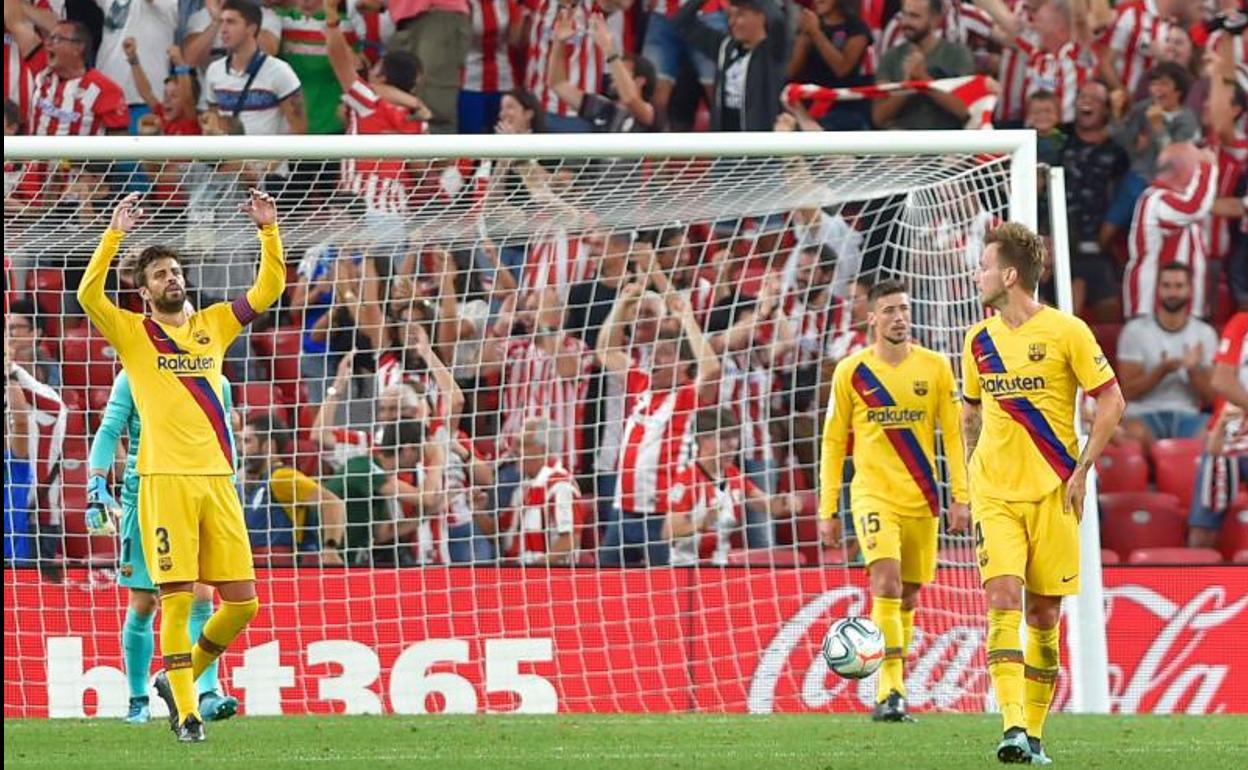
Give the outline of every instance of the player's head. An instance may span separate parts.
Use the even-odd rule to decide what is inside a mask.
[[[405,420],[395,423],[390,423],[383,428],[381,438],[377,447],[377,459],[389,470],[407,471],[416,469],[421,462],[424,437],[424,429],[421,423],[411,420]]]
[[[1191,87],[1192,81],[1190,74],[1183,66],[1175,62],[1167,61],[1158,64],[1149,71],[1147,76],[1149,92],[1152,101],[1168,112],[1178,110],[1182,105]]]
[[[698,411],[695,416],[695,434],[697,445],[697,459],[702,460],[712,460],[716,463],[734,462],[739,451],[739,424],[733,413],[729,410],[716,407],[707,407]]]
[[[524,476],[530,478],[536,475],[547,462],[557,438],[553,424],[545,418],[531,418],[524,421],[520,441],[521,469]]]
[[[373,83],[388,85],[407,93],[414,93],[420,84],[423,76],[423,66],[419,57],[407,51],[389,50],[373,66],[369,72],[369,78]]]
[[[181,310],[186,302],[186,284],[177,252],[167,247],[158,245],[146,247],[137,254],[128,268],[131,278],[143,300],[161,313],[172,314]]]
[[[932,34],[941,23],[944,11],[944,3],[940,0],[904,0],[899,12],[901,32],[910,43],[918,44]]]
[[[223,47],[228,51],[233,52],[255,41],[258,36],[262,22],[262,12],[259,4],[250,0],[224,0],[221,11],[220,32]]]
[[[875,339],[893,345],[903,345],[909,341],[911,326],[911,310],[908,290],[904,283],[894,280],[883,280],[872,286],[868,293],[868,325],[873,332]]]
[[[977,278],[981,303],[999,310],[1008,303],[1011,293],[1020,293],[1030,297],[1034,293],[1044,266],[1045,248],[1039,236],[1021,224],[1007,223],[988,233],[984,240],[985,247],[982,253]]]
[[[83,22],[72,20],[62,20],[56,23],[47,39],[48,66],[58,72],[72,72],[83,69],[91,59],[91,42],[93,38],[90,30]]]
[[[1060,111],[1058,101],[1053,91],[1039,90],[1028,96],[1025,122],[1026,126],[1033,129],[1042,134],[1049,133],[1056,129],[1060,121]]]
[[[692,349],[679,330],[663,328],[654,345],[651,380],[654,390],[668,390],[684,384],[693,378],[695,357]]]
[[[1077,128],[1087,131],[1098,130],[1109,124],[1111,106],[1110,101],[1109,90],[1103,82],[1098,80],[1088,80],[1079,89],[1076,99],[1076,116],[1075,123]]]
[[[1158,274],[1157,299],[1158,305],[1167,312],[1172,314],[1185,312],[1190,309],[1193,285],[1193,272],[1189,265],[1177,262],[1169,262],[1161,267]]]

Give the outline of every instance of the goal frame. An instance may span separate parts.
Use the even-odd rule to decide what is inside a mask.
[[[5,161],[60,160],[256,160],[395,158],[422,160],[467,157],[487,158],[558,157],[570,158],[717,157],[795,157],[817,155],[915,155],[986,154],[1010,156],[1010,220],[1037,228],[1038,171],[1035,132],[1030,130],[954,131],[635,134],[533,135],[370,135],[366,141],[342,135],[235,137],[185,136],[7,137],[2,148]],[[1081,591],[1065,608],[1071,652],[1071,711],[1086,713],[1109,713],[1110,707],[1095,475],[1088,487],[1081,532]],[[1054,254],[1068,254],[1064,184],[1059,168],[1048,179]],[[1070,266],[1065,259],[1055,259],[1055,280],[1059,309],[1072,311]]]

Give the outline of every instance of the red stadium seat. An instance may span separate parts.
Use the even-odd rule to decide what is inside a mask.
[[[1101,548],[1101,561],[1102,565],[1116,565],[1121,563],[1121,560],[1117,552],[1107,549]]]
[[[1209,548],[1194,548],[1179,547],[1175,548],[1144,548],[1131,551],[1128,557],[1127,563],[1135,565],[1191,565],[1222,563],[1222,555],[1216,550]]]
[[[301,472],[314,479],[319,478],[322,474],[321,448],[317,443],[305,440],[296,440],[294,444],[294,453],[295,467]]]
[[[843,565],[848,563],[844,548],[828,548],[820,550],[819,563],[826,565]]]
[[[278,413],[288,426],[290,422],[290,413],[289,407],[278,390],[270,383],[251,382],[234,385],[234,407],[243,409],[245,414],[249,414],[255,411],[268,411]]]
[[[1121,556],[1139,548],[1166,547],[1180,547],[1184,545],[1184,519],[1177,498],[1171,494],[1142,492],[1103,493],[1099,498],[1101,514],[1101,538],[1103,548],[1114,550]]]
[[[67,333],[62,342],[62,377],[65,385],[71,387],[97,387],[110,388],[118,370],[118,362],[115,349],[102,337],[92,334]]]
[[[88,467],[85,459],[71,458],[68,454],[62,466],[64,512],[62,524],[65,538],[65,556],[67,560],[95,565],[105,565],[115,561],[116,549],[115,537],[106,535],[92,536],[87,534],[85,518],[86,506],[86,485],[88,474]]]
[[[1124,324],[1120,323],[1099,323],[1090,325],[1091,330],[1111,366],[1116,369],[1117,363],[1116,357],[1118,339],[1122,331]]]
[[[291,567],[295,566],[296,556],[290,546],[273,546],[271,547],[253,547],[253,562],[256,567],[271,568]]]
[[[56,268],[37,268],[27,275],[27,286],[31,293],[41,323],[45,332],[49,337],[56,338],[60,337],[62,332],[64,285],[64,277],[62,271]]]
[[[1155,442],[1152,447],[1152,458],[1156,476],[1158,491],[1172,494],[1179,498],[1180,506],[1185,510],[1189,507],[1194,494],[1200,458],[1204,448],[1202,439],[1166,439]]]
[[[1219,538],[1219,543],[1223,554],[1229,559],[1241,550],[1248,549],[1248,496],[1241,496],[1232,506],[1225,518]]]
[[[1248,549],[1244,549],[1235,553],[1232,558],[1232,561],[1237,564],[1248,564]]]
[[[1114,453],[1105,452],[1097,462],[1098,492],[1116,492],[1147,491],[1149,475],[1149,464],[1142,454]]]
[[[770,549],[738,549],[730,551],[728,555],[728,565],[733,566],[768,566],[785,567],[806,566],[805,557],[789,546]]]

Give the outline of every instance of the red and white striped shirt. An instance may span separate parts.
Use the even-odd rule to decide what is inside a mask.
[[[370,211],[397,213],[406,212],[409,193],[406,163],[401,159],[348,159],[343,161],[342,183],[345,188],[364,199]],[[357,78],[341,98],[348,109],[346,133],[350,135],[383,134],[424,134],[427,126],[424,121],[410,119],[410,112],[384,100],[364,81]]]
[[[791,292],[784,300],[784,314],[796,324],[796,349],[793,353],[786,355],[780,364],[780,368],[806,367],[818,364],[827,354],[832,332],[836,330],[836,321],[834,317],[843,315],[832,302],[828,302],[821,307],[815,307],[804,302]]]
[[[714,479],[696,462],[689,462],[675,472],[669,493],[670,511],[689,516],[696,532],[689,536],[675,539],[672,544],[670,564],[674,566],[694,566],[703,557],[709,557],[713,564],[725,565],[730,547],[730,530],[742,520],[748,489],[754,485],[744,477],[735,465],[727,464],[722,468],[723,480]]]
[[[108,130],[126,131],[129,126],[129,111],[122,88],[95,69],[89,69],[79,78],[63,79],[48,68],[35,75],[29,117],[28,130],[35,135],[53,135],[57,136],[80,135],[84,136],[104,134]]]
[[[627,392],[632,405],[624,430],[614,502],[617,509],[626,512],[644,514],[666,512],[672,475],[681,463],[689,460],[692,419],[698,404],[697,386],[692,382],[666,391],[652,391],[650,374],[634,368],[628,373]]]
[[[771,456],[770,427],[771,408],[770,404],[774,386],[774,378],[771,372],[749,362],[750,354],[726,357],[720,385],[720,403],[728,407],[736,418],[740,427],[741,449],[743,456],[751,460],[764,461]]]
[[[1237,129],[1234,141],[1229,144],[1221,143],[1215,135],[1208,138],[1207,146],[1215,151],[1218,165],[1218,179],[1216,197],[1234,197],[1241,179],[1248,170],[1248,137]],[[1220,216],[1211,216],[1206,221],[1206,241],[1210,256],[1216,259],[1223,259],[1230,255],[1232,248],[1233,227],[1237,228],[1244,224],[1243,218],[1231,218]]]
[[[937,35],[949,41],[970,47],[972,41],[975,37],[986,42],[991,40],[993,25],[992,17],[985,11],[972,3],[967,2],[959,3],[949,3],[941,27],[935,30]],[[884,54],[893,48],[906,42],[901,25],[901,14],[897,13],[889,20],[882,33],[876,35],[878,54],[878,58],[882,59]]]
[[[536,96],[546,112],[568,117],[576,116],[577,110],[560,100],[546,82],[555,20],[560,9],[570,8],[582,33],[569,43],[568,74],[570,83],[586,93],[600,93],[602,77],[605,71],[604,56],[588,32],[588,17],[595,12],[603,13],[594,0],[574,0],[566,5],[556,0],[524,0],[533,15],[531,19],[525,81],[525,88]],[[607,17],[609,26],[619,27],[620,14],[612,13]],[[622,50],[620,36],[617,32],[615,41],[618,50]]]
[[[1207,251],[1203,236],[1204,222],[1209,217],[1217,189],[1217,170],[1210,164],[1201,164],[1184,191],[1180,192],[1154,186],[1148,187],[1137,202],[1132,221],[1129,242],[1129,257],[1125,272],[1124,289],[1124,315],[1129,318],[1152,313],[1155,305],[1158,273],[1161,266],[1173,261],[1189,265],[1193,272],[1193,288],[1192,311],[1196,316],[1209,317],[1207,291]]]
[[[1072,123],[1077,115],[1075,105],[1079,89],[1085,81],[1094,76],[1095,63],[1090,53],[1086,51],[1073,40],[1066,43],[1056,52],[1048,52],[1037,47],[1028,37],[1019,35],[1015,39],[1015,45],[1028,57],[1026,80],[1023,97],[1024,101],[1037,91],[1045,90],[1054,93],[1060,108],[1060,122]]]
[[[549,450],[573,473],[577,473],[582,442],[581,429],[584,419],[585,400],[594,359],[584,342],[571,335],[562,335],[561,345],[564,354],[576,356],[580,360],[576,376],[562,378],[557,371],[556,357],[543,350],[532,337],[512,341],[506,349],[502,385],[502,400],[501,453],[514,455],[525,421],[532,418],[546,418],[553,426]]]
[[[595,457],[595,469],[599,474],[608,475],[615,474],[618,468],[619,453],[627,415],[626,406],[627,375],[607,372],[603,376],[600,417],[602,428]],[[629,347],[632,367],[649,372],[653,354],[653,344],[636,344]]]
[[[1157,10],[1155,0],[1134,0],[1115,9],[1115,18],[1104,39],[1113,58],[1113,67],[1128,94],[1135,94],[1145,74],[1156,62],[1164,47],[1171,25]]]
[[[596,266],[590,257],[588,244],[579,236],[569,236],[566,230],[560,228],[549,231],[549,236],[531,243],[522,274],[521,288],[524,293],[539,292],[547,288],[554,288],[561,302],[566,302],[571,288],[575,284],[594,279],[596,272]]]
[[[488,93],[505,92],[515,87],[513,69],[508,52],[508,30],[511,25],[520,23],[522,10],[516,0],[469,0],[472,29],[472,38],[463,69],[461,86],[463,90]]]
[[[1001,49],[998,80],[1001,90],[998,101],[996,116],[999,121],[1022,121],[1025,116],[1025,94],[1028,66],[1028,55],[1015,46],[1006,46]],[[1016,17],[1022,26],[1021,35],[1038,48],[1039,42],[1033,27],[1033,17],[1028,5],[1021,0],[1012,0],[1010,4]]]
[[[572,474],[556,460],[550,460],[533,479],[523,483],[517,488],[518,504],[514,506],[503,540],[505,556],[529,565],[546,563],[550,547],[558,537],[569,534],[573,535],[571,558],[575,559],[577,526],[583,522],[577,521],[577,504],[580,494]]]
[[[28,511],[38,511],[41,520],[51,524],[61,524],[64,508],[63,476],[61,469],[68,417],[68,409],[56,390],[38,380],[22,367],[14,365],[13,371],[29,405],[31,430],[27,438],[27,457],[31,458],[36,483],[31,485]]]

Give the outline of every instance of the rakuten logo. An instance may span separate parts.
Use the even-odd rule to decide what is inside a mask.
[[[989,377],[980,376],[980,389],[994,395],[1007,395],[1017,393],[1044,390],[1046,385],[1044,377],[1039,376]]]

